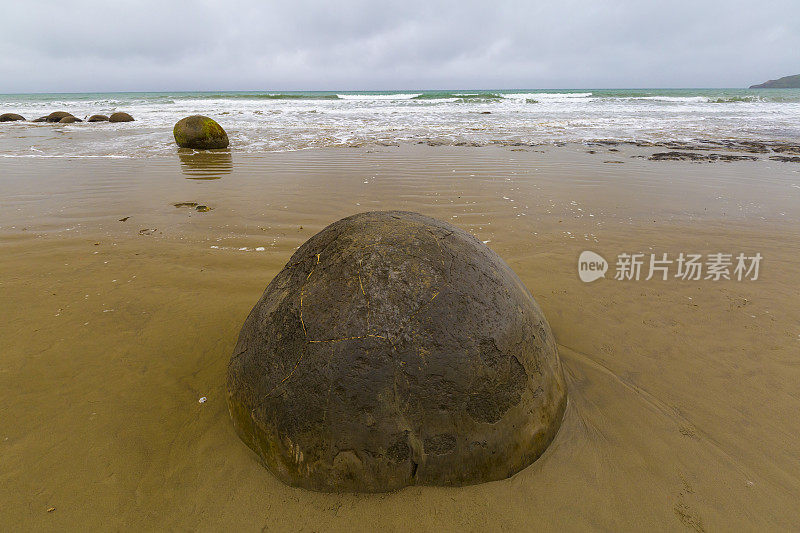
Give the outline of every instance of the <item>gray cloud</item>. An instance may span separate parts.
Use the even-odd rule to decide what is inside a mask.
[[[147,0],[114,2],[81,0],[39,1],[0,0],[0,9],[6,22],[0,36],[0,92],[146,90],[277,90],[300,89],[695,87],[737,87],[800,71],[800,4],[795,0],[777,0],[772,2],[679,0],[674,2],[561,0],[557,2],[424,1],[378,2],[361,0],[270,2],[252,0],[185,2]]]

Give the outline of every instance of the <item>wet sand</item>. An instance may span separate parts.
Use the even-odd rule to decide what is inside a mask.
[[[703,163],[647,161],[641,148],[619,147],[620,152],[572,145],[537,149],[426,147],[341,148],[245,156],[231,154],[150,159],[4,159],[0,161],[0,490],[1,530],[155,529],[303,531],[404,530],[788,530],[800,524],[800,439],[800,291],[797,260],[800,255],[800,165],[768,161]],[[508,480],[461,488],[413,487],[385,495],[321,494],[288,487],[276,480],[235,436],[224,400],[225,369],[245,316],[297,246],[326,225],[348,214],[375,209],[410,209],[457,224],[484,240],[515,270],[540,304],[557,338],[569,386],[569,407],[556,441],[536,463]],[[757,281],[617,281],[609,277],[586,285],[577,278],[577,257],[584,250],[596,251],[613,263],[619,253],[761,253],[764,258]],[[206,212],[172,204],[189,201],[212,208]]]

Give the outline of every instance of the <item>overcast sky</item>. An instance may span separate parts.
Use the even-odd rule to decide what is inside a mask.
[[[669,1],[630,0],[469,1],[289,0],[218,0],[197,2],[164,0],[0,0],[0,92],[179,90],[309,90],[342,89],[690,87],[740,87],[781,76],[800,73],[800,0]]]

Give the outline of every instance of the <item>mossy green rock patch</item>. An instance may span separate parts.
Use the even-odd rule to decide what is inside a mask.
[[[290,485],[323,491],[384,492],[410,485],[465,485],[507,478],[531,464],[545,451],[560,427],[566,404],[566,387],[553,335],[542,313],[526,287],[500,257],[473,236],[455,226],[415,213],[393,211],[361,213],[341,220],[325,228],[302,245],[268,287],[247,318],[227,370],[228,407],[238,434],[277,478]]]
[[[229,144],[229,140],[226,132],[218,123],[209,117],[199,115],[195,115],[181,119],[174,127],[173,132],[175,140],[179,147],[183,148],[202,149],[214,149],[227,148]]]

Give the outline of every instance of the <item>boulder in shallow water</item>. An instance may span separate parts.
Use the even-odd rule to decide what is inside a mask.
[[[72,114],[67,112],[62,111],[58,111],[52,113],[47,116],[47,122],[58,122],[65,117],[69,117],[73,116]]]
[[[123,112],[116,112],[111,114],[108,118],[109,122],[127,122],[134,121],[134,118],[130,114]]]
[[[32,122],[38,123],[43,122],[48,122],[48,117],[46,116],[42,117],[40,117],[36,119],[35,118]]]
[[[566,405],[566,389],[554,338],[542,312],[522,282],[497,254],[466,232],[450,224],[411,212],[368,212],[345,218],[325,228],[302,245],[268,287],[246,320],[227,371],[228,406],[238,435],[277,477],[288,484],[321,491],[389,491],[409,485],[463,485],[507,478],[529,465],[543,453],[559,429]]]
[[[77,118],[73,116],[67,116],[62,118],[57,122],[59,123],[66,124],[70,123],[83,122],[82,120]]]
[[[198,115],[194,115],[182,119],[175,124],[173,131],[175,140],[179,147],[183,148],[202,149],[219,149],[228,147],[229,141],[227,134],[223,128],[215,121],[209,117]]]
[[[12,113],[5,113],[0,115],[0,122],[19,121],[24,121],[25,119],[24,117],[18,114]]]
[[[100,114],[96,114],[89,117],[88,122],[96,122],[109,121],[109,117],[105,115]]]

